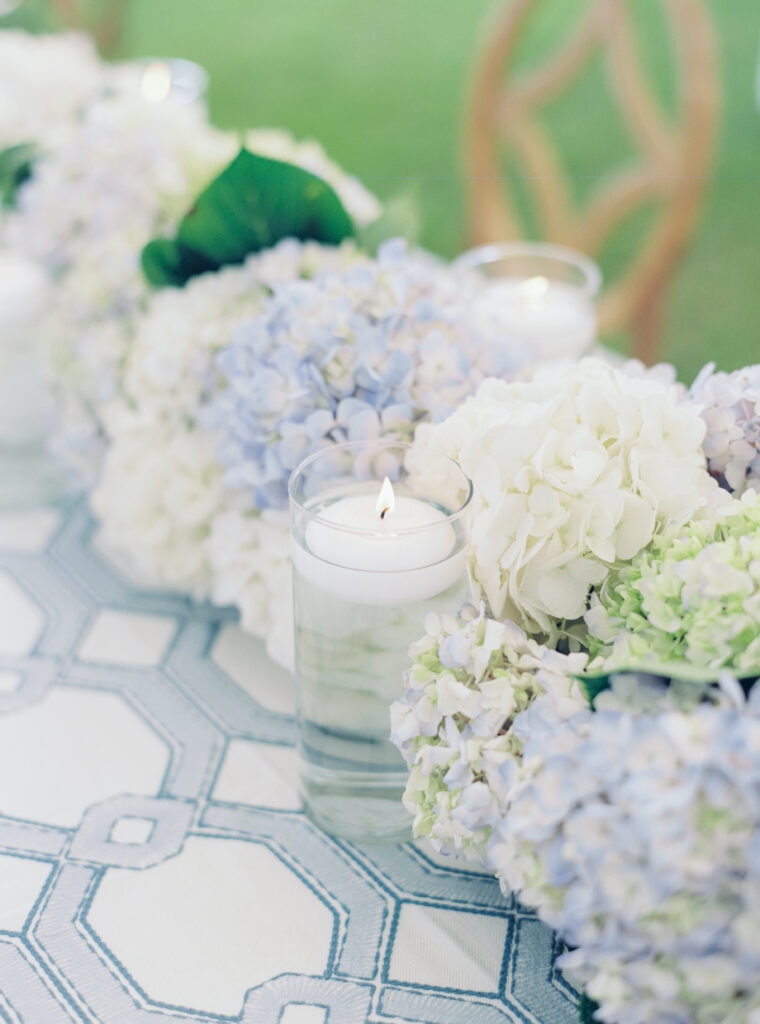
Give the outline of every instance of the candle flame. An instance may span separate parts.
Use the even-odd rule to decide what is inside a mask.
[[[395,507],[395,496],[390,479],[386,477],[381,488],[376,507],[378,513],[381,519],[384,519],[387,514],[392,513]]]
[[[535,276],[524,282],[521,289],[524,295],[529,299],[533,300],[542,298],[547,292],[549,287],[549,283],[546,277],[542,276]]]
[[[141,87],[142,95],[148,102],[157,103],[165,101],[171,92],[172,82],[172,73],[170,67],[162,61],[157,61],[148,65],[143,72]]]

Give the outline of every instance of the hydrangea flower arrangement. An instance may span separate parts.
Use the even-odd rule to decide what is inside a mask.
[[[523,738],[524,775],[509,793],[509,814],[500,818],[493,830],[488,860],[506,887],[511,888],[574,948],[559,961],[599,1004],[595,1019],[623,1024],[669,1021],[693,1024],[753,1024],[760,1013],[760,687],[754,687],[746,704],[742,688],[730,677],[723,681],[728,693],[685,712],[664,699],[658,713],[624,710],[581,712],[564,722],[537,702],[515,720],[514,728]]]
[[[747,488],[760,490],[760,365],[749,366],[731,373],[715,372],[715,363],[709,363],[700,373],[691,388],[692,399],[702,406],[702,416],[707,427],[704,445],[710,471],[723,487],[740,496]]]
[[[41,154],[62,145],[74,130],[82,111],[102,93],[105,82],[104,68],[90,39],[82,34],[33,35],[19,29],[3,29],[0,34],[0,259],[3,263],[3,274],[7,278],[6,266],[16,268],[9,280],[5,279],[4,307],[0,314],[0,358],[3,375],[32,349],[42,349],[38,342],[41,314],[50,298],[45,272],[29,260],[22,260],[11,238],[16,217],[15,202],[19,188],[31,175],[35,160]],[[17,284],[12,293],[7,290],[11,280]],[[39,401],[36,407],[38,423]]]
[[[474,581],[484,593],[493,616],[512,620],[530,633],[555,637],[558,620],[576,620],[584,613],[590,588],[600,585],[613,565],[633,558],[662,528],[689,521],[716,488],[706,471],[702,445],[705,427],[695,406],[683,400],[680,389],[651,376],[633,376],[598,359],[586,359],[560,371],[545,369],[528,382],[487,381],[442,424],[419,426],[409,463],[421,474],[433,454],[454,457],[473,481],[474,495],[471,503],[470,566]]]
[[[290,239],[238,266],[195,277],[184,288],[159,291],[135,323],[135,332],[121,375],[121,394],[103,408],[109,443],[100,481],[91,499],[108,545],[121,551],[150,579],[240,607],[244,628],[267,637],[274,657],[287,663],[291,649],[290,569],[287,521],[281,501],[289,470],[311,447],[386,430],[410,434],[416,421],[438,410],[442,413],[476,386],[485,365],[512,360],[486,296],[484,281],[470,272],[456,272],[423,253],[408,253],[402,243],[385,243],[376,260],[363,255],[349,242],[340,247],[298,243]],[[237,449],[248,462],[225,472],[215,457],[218,440],[224,454],[244,431],[265,431],[266,455],[256,464],[250,446]],[[263,465],[269,475],[256,488],[248,465]]]
[[[415,831],[441,850],[477,858],[576,948],[561,961],[599,1003],[595,1019],[624,1024],[665,1020],[680,1024],[752,1024],[760,1014],[760,688],[744,699],[760,666],[760,621],[755,614],[760,580],[760,496],[749,490],[739,501],[719,489],[707,470],[699,405],[670,383],[585,361],[554,376],[541,372],[532,383],[488,382],[444,423],[418,428],[412,464],[421,473],[431,451],[456,457],[474,481],[475,502],[470,525],[472,576],[489,603],[478,615],[426,621],[426,635],[412,648],[404,695],[392,708],[392,737],[411,767],[404,802],[415,818]],[[623,669],[664,672],[668,683]]]
[[[14,251],[42,263],[55,283],[52,301],[42,326],[58,408],[58,424],[52,440],[59,455],[92,481],[104,452],[104,433],[99,409],[119,393],[120,369],[132,335],[134,317],[144,308],[151,290],[141,268],[141,252],[149,241],[171,233],[201,190],[231,161],[239,147],[237,136],[211,127],[200,103],[183,106],[145,100],[140,89],[140,65],[102,65],[98,91],[80,107],[68,130],[48,139],[34,163],[34,173],[15,191],[15,210],[5,227],[6,242]],[[288,133],[268,130],[247,133],[246,144],[251,151],[307,168],[331,183],[359,224],[378,216],[379,203],[354,179],[344,174],[315,142],[297,143]]]
[[[405,694],[391,708],[391,737],[411,768],[403,802],[414,818],[415,835],[429,838],[436,850],[482,860],[486,857],[491,833],[505,813],[505,802],[521,766],[522,741],[513,726],[520,713],[543,695],[550,694],[559,716],[569,717],[586,706],[585,694],[572,674],[582,672],[588,658],[584,653],[561,654],[532,640],[517,625],[487,617],[483,603],[478,611],[467,605],[458,619],[427,614],[424,635],[409,650],[414,663],[405,678]]]
[[[604,656],[607,666],[640,666],[649,663],[682,661],[698,669],[715,673],[727,666],[740,673],[758,668],[760,659],[760,495],[748,489],[740,500],[730,498],[709,516],[663,532],[630,562],[613,570],[591,600],[591,607],[585,616],[592,654]]]
[[[17,211],[8,228],[8,240],[14,250],[40,262],[56,283],[43,328],[59,419],[54,438],[57,452],[88,476],[92,476],[102,455],[103,438],[98,409],[118,392],[120,364],[130,339],[131,319],[149,290],[140,270],[140,253],[147,240],[167,230],[184,211],[193,196],[235,153],[236,140],[209,126],[200,106],[175,106],[145,102],[137,89],[107,94],[90,104],[66,142],[37,161],[31,178],[17,191]]]
[[[123,368],[120,393],[101,410],[109,439],[99,482],[91,496],[92,508],[101,520],[105,545],[126,557],[145,580],[187,590],[200,599],[211,596],[220,603],[240,605],[245,627],[258,634],[270,634],[269,626],[280,619],[289,594],[289,556],[285,523],[264,521],[242,496],[226,488],[216,454],[217,436],[200,421],[202,409],[213,399],[226,379],[214,366],[215,356],[242,322],[259,312],[272,288],[281,280],[311,275],[319,268],[358,260],[354,247],[327,247],[288,240],[242,264],[193,278],[184,288],[157,291],[144,314],[135,319],[135,332]],[[272,638],[272,653],[287,662],[289,643],[282,644],[279,635]],[[285,630],[292,620],[284,613]],[[283,565],[288,579],[283,587]]]
[[[760,687],[750,690],[749,702],[736,679],[724,672],[718,687],[687,679],[670,681],[634,674],[611,676],[611,688],[601,693],[575,678],[587,662],[585,654],[563,655],[537,644],[512,623],[489,619],[480,609],[457,620],[428,616],[425,636],[410,650],[414,662],[405,679],[405,696],[392,707],[392,737],[411,767],[404,802],[415,818],[415,834],[429,837],[436,849],[477,859],[574,948],[559,961],[599,1004],[595,1018],[615,1024],[648,1024],[655,1019],[700,1024],[754,1024],[760,998]],[[596,693],[592,712],[585,692]]]
[[[250,489],[257,508],[285,508],[289,473],[309,454],[330,443],[374,438],[386,432],[409,440],[418,422],[443,419],[489,373],[512,374],[536,353],[513,351],[490,302],[486,284],[478,275],[445,267],[424,253],[410,253],[401,239],[382,244],[376,260],[366,260],[339,273],[323,271],[309,281],[283,281],[268,301],[262,314],[242,325],[217,361],[229,382],[207,419],[222,435],[220,455],[230,487]]]
[[[80,111],[102,91],[104,82],[104,68],[89,37],[74,32],[51,35],[32,35],[20,29],[0,29],[0,67],[2,71],[3,89],[0,95],[0,152],[10,147],[32,144],[43,150],[55,147],[68,133]]]

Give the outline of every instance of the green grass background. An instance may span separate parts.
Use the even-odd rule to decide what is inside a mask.
[[[455,255],[464,245],[462,182],[459,153],[465,91],[472,58],[493,0],[130,0],[118,55],[184,56],[203,64],[211,74],[210,108],[213,119],[223,127],[284,126],[299,136],[316,136],[333,157],[384,199],[412,189],[420,206],[423,244],[447,256]],[[696,234],[669,288],[661,354],[675,363],[686,380],[709,358],[725,369],[760,360],[760,113],[753,93],[760,38],[759,0],[705,0],[718,34],[723,98],[717,152],[705,207]],[[596,61],[547,115],[561,141],[573,193],[582,198],[599,175],[617,168],[633,150],[607,89],[602,64]],[[633,0],[642,52],[668,109],[674,105],[673,70],[659,0]],[[544,0],[544,9],[526,40],[522,60],[534,63],[562,38],[583,8],[586,0]],[[645,226],[643,214],[604,253],[601,262],[608,277],[618,273]],[[50,18],[44,0],[29,0],[9,22],[43,25]]]

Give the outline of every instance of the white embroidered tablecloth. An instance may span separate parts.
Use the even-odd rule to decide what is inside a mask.
[[[230,613],[196,605],[175,594],[141,589],[99,551],[96,528],[82,503],[0,519],[0,1020],[36,1024],[82,1021],[110,1024],[235,1021],[245,1024],[344,1024],[422,1022],[429,1024],[575,1024],[577,995],[552,965],[559,947],[551,932],[501,893],[490,876],[456,866],[416,845],[359,848],[321,834],[300,812],[295,782],[292,681],[266,658],[259,642],[241,633]]]

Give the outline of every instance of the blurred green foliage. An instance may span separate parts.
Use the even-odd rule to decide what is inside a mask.
[[[468,72],[493,0],[145,0],[130,0],[118,55],[184,56],[202,63],[211,74],[210,107],[215,122],[230,127],[283,126],[300,136],[318,137],[332,156],[384,199],[412,191],[420,205],[423,244],[450,256],[463,247],[464,223],[459,147]],[[725,369],[760,360],[760,113],[753,93],[760,38],[760,6],[756,0],[706,0],[719,37],[723,100],[717,153],[704,215],[668,293],[663,352],[688,380],[709,357]],[[546,115],[561,144],[572,194],[583,199],[600,175],[623,168],[633,149],[606,86],[603,65],[597,60]],[[642,55],[667,110],[676,106],[672,59],[660,1],[634,0]],[[584,0],[546,0],[520,51],[522,63],[535,63],[564,37],[584,6]],[[646,225],[646,211],[602,255],[603,270],[612,276],[622,267]],[[43,26],[50,17],[44,0],[27,0],[11,21]]]

